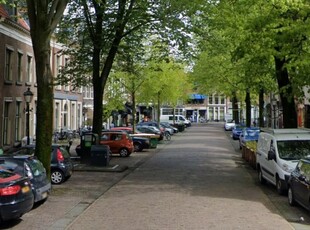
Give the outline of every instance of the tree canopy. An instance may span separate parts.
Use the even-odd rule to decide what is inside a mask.
[[[310,6],[308,1],[289,1],[279,0],[275,1],[253,0],[247,1],[239,0],[235,1],[223,0],[216,3],[212,9],[207,12],[208,20],[208,30],[205,37],[205,42],[203,46],[203,52],[194,70],[194,79],[201,87],[203,84],[208,88],[222,90],[226,93],[233,92],[237,90],[243,92],[250,89],[251,91],[258,92],[262,90],[275,92],[274,85],[277,85],[277,91],[280,97],[283,108],[284,127],[297,127],[296,113],[292,113],[295,109],[295,98],[303,95],[303,86],[308,85],[309,68],[307,65],[309,47],[307,38],[309,33],[308,18]],[[217,77],[226,81],[212,81]],[[203,72],[205,77],[201,78],[198,76]]]

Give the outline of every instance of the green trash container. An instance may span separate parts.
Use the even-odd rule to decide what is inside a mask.
[[[185,125],[183,124],[178,124],[178,128],[177,126],[179,132],[183,132],[185,129]]]
[[[157,138],[150,138],[150,148],[157,148],[158,140]]]

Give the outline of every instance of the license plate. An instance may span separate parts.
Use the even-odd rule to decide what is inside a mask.
[[[26,186],[22,188],[22,193],[26,193],[30,191],[30,187],[28,186]]]
[[[42,193],[42,197],[43,199],[47,198],[47,194],[48,196],[47,192],[43,192],[45,193]]]

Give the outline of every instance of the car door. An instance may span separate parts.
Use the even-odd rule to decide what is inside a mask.
[[[110,140],[109,144],[110,148],[113,153],[118,153],[122,147],[122,133],[110,133]]]
[[[309,203],[310,181],[310,172],[309,170],[310,164],[300,162],[300,168],[298,177],[296,178],[297,180],[295,184],[295,188],[294,190],[296,199],[300,201],[303,204],[309,207]]]
[[[274,149],[274,141],[271,139],[266,137],[266,141],[265,145],[264,150],[260,152],[261,168],[263,175],[264,178],[273,183],[274,183],[274,171],[273,166],[275,162],[273,161],[275,160],[268,160],[268,153],[273,147]]]

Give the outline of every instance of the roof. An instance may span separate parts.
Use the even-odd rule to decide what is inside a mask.
[[[31,30],[30,29],[29,25],[25,19],[23,19],[21,14],[19,13],[17,13],[17,21],[16,23],[16,19],[12,18],[14,17],[10,17],[10,15],[8,11],[6,9],[4,5],[0,5],[0,18],[5,19],[9,19],[9,21],[14,23],[18,25],[27,30]]]

